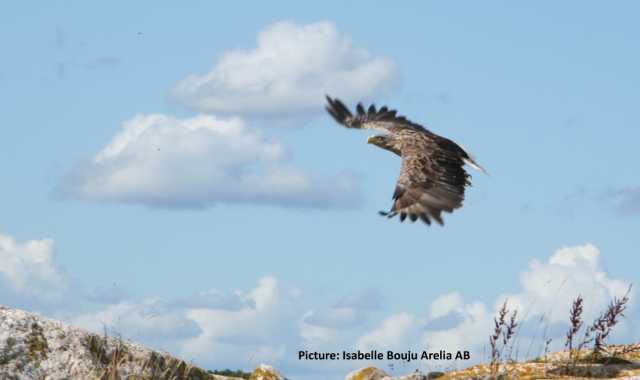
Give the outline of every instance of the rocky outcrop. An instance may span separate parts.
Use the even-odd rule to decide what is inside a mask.
[[[479,380],[512,379],[526,380],[539,379],[595,379],[640,380],[640,344],[630,345],[609,346],[607,352],[597,356],[590,350],[585,350],[571,355],[566,351],[549,354],[545,357],[526,362],[520,362],[502,363],[492,366],[488,364],[478,364],[465,369],[448,372],[431,372],[424,374],[419,372],[399,377],[392,377],[376,367],[367,367],[352,372],[346,376],[344,380],[428,380],[432,379],[447,380]]]
[[[106,337],[23,311],[11,309],[0,306],[0,379],[22,380],[39,379],[55,380],[72,379],[98,379],[102,378],[119,379],[133,378],[140,379],[166,379],[173,378],[195,380],[243,380],[239,378],[216,375],[178,359],[168,354],[155,351],[136,344],[111,337]]]
[[[251,375],[250,380],[285,380],[279,373],[276,369],[268,365],[262,364],[257,367]]]
[[[419,371],[414,372],[414,373],[397,377],[392,377],[376,367],[366,367],[350,372],[345,378],[345,380],[429,380],[439,378],[445,374],[441,372],[432,372],[425,374]]]
[[[345,380],[377,380],[388,379],[389,377],[385,372],[375,367],[366,367],[350,372],[345,378]]]
[[[75,379],[137,379],[222,380],[244,380],[238,377],[217,375],[162,352],[155,351],[137,344],[112,337],[106,337],[23,311],[0,307],[0,380],[22,380],[41,379],[52,380]],[[392,377],[380,369],[373,367],[358,369],[348,374],[344,380],[418,380],[491,379],[495,378],[524,379],[552,378],[557,379],[592,378],[640,379],[640,344],[621,346],[609,346],[607,354],[595,358],[592,352],[586,351],[569,357],[568,352],[560,352],[548,355],[544,358],[522,363],[508,363],[497,366],[479,364],[460,371],[422,373],[418,371],[403,376]],[[286,380],[274,367],[264,364],[257,367],[251,375],[241,374],[245,379],[256,380]]]

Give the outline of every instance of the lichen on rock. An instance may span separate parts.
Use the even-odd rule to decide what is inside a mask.
[[[249,380],[284,380],[284,378],[280,375],[276,369],[269,365],[262,364],[256,368],[250,376]]]
[[[353,371],[346,376],[344,380],[382,380],[389,377],[385,372],[375,367],[371,366]]]
[[[27,337],[27,343],[28,349],[27,356],[29,360],[33,362],[37,365],[42,361],[46,359],[49,352],[49,348],[47,340],[43,333],[42,327],[38,323],[34,321],[31,325],[31,330]]]
[[[243,380],[238,378],[216,375],[177,358],[118,338],[99,335],[30,313],[0,306],[0,379],[45,379],[49,380],[86,379],[133,379],[140,380],[163,379],[198,380]]]

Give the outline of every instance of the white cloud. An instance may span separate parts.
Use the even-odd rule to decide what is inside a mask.
[[[96,312],[82,314],[72,319],[72,323],[98,333],[102,333],[105,329],[109,335],[121,336],[157,345],[164,345],[174,343],[179,339],[186,339],[200,333],[200,329],[197,323],[187,317],[183,311],[170,307],[159,299],[148,299],[138,303],[129,301],[125,301],[109,305],[103,309]]]
[[[420,346],[416,344],[415,338],[417,337],[423,322],[415,315],[407,313],[399,313],[388,317],[382,322],[380,326],[375,328],[371,331],[366,333],[357,341],[356,346],[362,350],[367,350],[376,349],[381,351],[390,350],[406,351],[408,349],[418,349]]]
[[[457,292],[451,292],[438,297],[432,302],[430,309],[430,317],[434,319],[445,316],[453,312],[458,312],[462,309],[463,303],[462,296]]]
[[[175,354],[188,361],[194,360],[209,368],[249,368],[263,362],[280,362],[291,349],[297,346],[301,339],[297,325],[297,321],[303,313],[296,303],[300,294],[296,289],[284,289],[273,276],[260,278],[256,287],[246,293],[238,290],[231,295],[216,290],[203,293],[204,297],[189,301],[167,302],[157,298],[149,298],[140,302],[124,301],[108,305],[98,310],[66,318],[72,323],[95,332],[118,336],[140,342]]]
[[[479,349],[487,341],[489,333],[491,332],[493,313],[485,307],[482,303],[476,302],[469,304],[463,304],[460,298],[460,304],[446,316],[453,317],[456,323],[451,326],[436,326],[432,323],[426,323],[427,330],[422,338],[425,345],[435,350],[441,349],[454,350],[474,350],[477,354]],[[434,308],[439,306],[434,303],[431,307],[431,315],[434,315]],[[436,321],[434,319],[429,322]],[[437,329],[434,327],[441,327]]]
[[[258,132],[247,128],[242,120],[235,118],[224,119],[204,115],[183,119],[160,114],[137,116],[123,123],[122,130],[93,159],[78,166],[64,178],[56,192],[65,196],[82,199],[134,203],[170,208],[202,208],[219,202],[234,203],[272,204],[289,207],[324,208],[354,207],[358,201],[357,181],[352,175],[343,174],[323,181],[311,178],[288,163],[286,147],[280,142],[268,139]]]
[[[235,50],[224,53],[211,71],[202,75],[190,75],[178,83],[172,92],[175,98],[197,111],[238,115],[249,117],[293,117],[321,111],[325,94],[338,96],[348,101],[370,100],[375,95],[387,92],[397,80],[397,70],[393,61],[387,58],[374,56],[364,49],[354,46],[350,38],[340,32],[332,22],[323,21],[306,25],[300,25],[290,22],[279,22],[271,25],[257,35],[257,48],[250,50]]]
[[[30,240],[20,244],[11,236],[0,234],[0,294],[4,303],[20,307],[46,306],[58,302],[63,298],[68,287],[68,279],[63,271],[54,261],[54,243],[51,239],[35,240]]]
[[[534,260],[520,276],[521,288],[512,294],[498,296],[493,304],[465,300],[460,292],[449,292],[434,299],[424,313],[396,312],[378,320],[381,295],[375,290],[365,290],[346,297],[328,307],[313,307],[313,300],[305,300],[300,289],[284,287],[275,277],[262,277],[252,290],[227,292],[214,289],[172,302],[149,298],[140,302],[122,301],[102,306],[98,311],[83,313],[68,320],[97,332],[108,331],[170,352],[208,368],[251,368],[262,362],[272,363],[289,376],[298,378],[312,371],[318,375],[314,378],[334,378],[367,363],[347,362],[299,362],[296,351],[305,349],[332,352],[357,349],[405,352],[409,350],[470,350],[475,361],[481,360],[498,306],[507,298],[510,310],[517,308],[522,329],[517,334],[520,356],[537,355],[544,344],[541,330],[548,323],[548,336],[555,337],[553,349],[560,348],[567,326],[568,310],[571,300],[581,293],[585,299],[585,322],[589,324],[613,297],[619,297],[627,290],[627,282],[609,277],[602,269],[600,252],[594,245],[586,245],[560,248],[545,261]],[[52,242],[40,241],[18,244],[10,237],[0,236],[0,276],[5,280],[11,278],[13,284],[26,283],[14,279],[25,271],[7,270],[18,252],[29,252],[27,263],[21,268],[38,267],[36,263],[47,262],[49,267],[56,267],[50,254]],[[640,338],[632,325],[639,320],[630,307],[627,319],[615,328],[613,338],[627,342]],[[47,270],[37,270],[48,274],[34,277],[49,279],[46,283],[52,289],[60,289],[60,277]],[[434,363],[420,362],[414,364],[425,369]],[[387,362],[372,362],[379,367],[384,367]]]
[[[337,329],[332,327],[322,326],[304,322],[301,325],[300,334],[305,343],[303,347],[312,350],[320,351],[323,346],[335,347],[338,340],[343,335],[343,331]],[[309,316],[305,315],[305,320]]]
[[[189,309],[187,315],[201,327],[202,333],[183,342],[181,352],[187,358],[207,362],[214,366],[248,367],[260,362],[276,363],[285,360],[285,355],[295,349],[300,341],[298,321],[302,312],[296,301],[296,292],[284,290],[273,276],[260,279],[256,287],[244,296],[249,306],[236,310],[230,310],[209,308]]]
[[[628,282],[610,278],[601,267],[600,262],[601,253],[598,248],[591,244],[577,246],[565,247],[556,251],[547,262],[532,261],[528,270],[521,274],[520,280],[523,289],[520,293],[498,297],[497,304],[507,298],[511,306],[527,312],[533,317],[543,315],[550,323],[563,323],[567,320],[569,307],[576,296],[581,295],[585,301],[585,319],[590,320],[595,318],[596,314],[606,307],[613,297],[619,297],[623,295],[629,286]]]
[[[604,310],[614,297],[620,298],[628,289],[629,283],[609,277],[603,270],[600,263],[601,252],[592,244],[558,249],[546,262],[532,261],[529,268],[520,275],[521,289],[518,293],[498,296],[492,308],[480,302],[465,303],[459,292],[444,294],[433,301],[425,318],[413,314],[401,313],[387,318],[382,323],[360,337],[358,341],[359,348],[381,349],[400,347],[405,350],[423,347],[435,350],[444,349],[451,351],[461,349],[471,351],[479,361],[493,326],[493,318],[506,298],[509,310],[517,309],[522,329],[517,337],[520,342],[521,355],[528,353],[531,343],[535,346],[529,354],[538,354],[537,348],[543,345],[542,330],[547,329],[547,337],[554,337],[555,344],[554,349],[560,349],[568,326],[569,308],[573,300],[579,294],[584,297],[585,310],[582,318],[589,325],[597,315]],[[628,320],[615,327],[613,337],[627,341],[640,338]]]
[[[309,336],[321,337],[319,335],[332,335],[337,334],[339,330],[351,329],[366,322],[371,313],[381,309],[383,304],[383,297],[379,290],[369,288],[343,297],[331,307],[313,309],[308,311],[303,318],[304,327]]]

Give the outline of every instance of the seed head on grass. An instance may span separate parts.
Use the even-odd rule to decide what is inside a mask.
[[[494,319],[494,328],[493,332],[489,337],[489,341],[491,349],[491,361],[490,365],[492,374],[493,376],[497,375],[502,357],[503,351],[507,348],[510,341],[514,337],[518,326],[517,319],[517,310],[514,310],[508,321],[507,318],[509,311],[507,307],[507,301],[506,299],[498,311],[498,315]]]
[[[503,345],[506,347],[508,343],[513,337],[515,334],[516,330],[518,326],[517,319],[517,310],[514,310],[511,316],[508,324],[506,325],[506,329],[503,335],[504,335],[503,340]]]
[[[591,327],[591,331],[595,332],[594,345],[594,354],[602,354],[605,350],[607,338],[614,326],[619,322],[619,318],[623,316],[629,300],[629,296],[631,289],[630,285],[627,291],[622,298],[614,298],[605,311],[596,319]]]
[[[500,358],[500,351],[498,347],[500,338],[503,332],[503,329],[506,324],[506,317],[508,312],[506,299],[498,312],[498,316],[494,320],[494,329],[493,334],[490,335],[489,339],[491,350],[491,360],[492,366],[499,362]]]
[[[583,325],[582,317],[583,307],[583,297],[579,295],[573,302],[572,306],[570,310],[570,328],[566,336],[565,347],[568,347],[570,357],[573,347],[573,341],[580,329]]]

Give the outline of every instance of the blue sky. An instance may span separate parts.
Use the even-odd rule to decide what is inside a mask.
[[[637,283],[640,188],[637,153],[640,116],[637,111],[640,59],[637,3],[557,2],[408,3],[364,2],[302,4],[284,1],[271,4],[195,2],[186,7],[151,1],[111,5],[74,2],[4,4],[0,17],[0,96],[4,118],[0,134],[0,233],[18,245],[5,245],[5,263],[31,251],[27,242],[52,239],[44,249],[52,265],[33,275],[47,288],[64,283],[56,298],[26,294],[7,263],[0,273],[0,290],[13,304],[91,326],[105,310],[126,304],[133,308],[158,299],[196,331],[208,331],[205,322],[177,302],[213,288],[245,301],[253,289],[276,289],[292,297],[295,313],[274,316],[275,331],[325,309],[332,311],[346,299],[351,320],[337,329],[352,340],[337,342],[314,330],[328,348],[355,345],[394,316],[422,328],[434,300],[456,291],[466,305],[484,304],[488,316],[502,294],[539,294],[526,284],[527,273],[535,277],[534,261],[553,267],[552,254],[570,246],[592,271],[608,278],[594,289],[594,302],[605,302],[625,284]],[[366,143],[367,133],[342,129],[322,112],[322,89],[353,104],[360,99],[386,105],[467,147],[492,175],[474,174],[464,207],[446,218],[446,227],[403,224],[377,217],[376,212],[389,207],[400,160]],[[145,138],[129,139],[133,157],[117,151],[99,164],[95,158],[118,138],[127,122],[136,129],[150,115],[161,115],[163,121],[151,121]],[[308,369],[290,354],[304,345],[292,327],[280,357],[264,357],[300,379]],[[160,344],[209,366],[248,366],[238,362],[207,362],[181,336]],[[133,166],[133,177],[102,187],[81,188],[96,179],[105,180],[118,165]],[[187,134],[189,121],[210,128]],[[198,348],[206,345],[213,333],[199,335]],[[237,123],[228,134],[220,132],[221,123]],[[632,320],[626,337],[640,338]],[[90,295],[103,294],[103,303],[92,302]],[[566,275],[580,283],[570,264]],[[344,371],[337,368],[314,367],[316,371]],[[228,352],[244,353],[239,343]],[[346,70],[361,76],[340,76]]]

